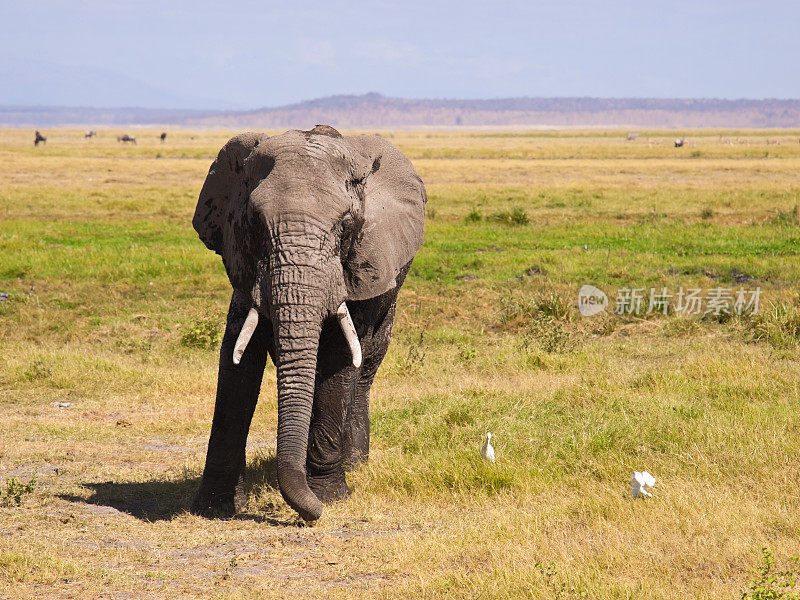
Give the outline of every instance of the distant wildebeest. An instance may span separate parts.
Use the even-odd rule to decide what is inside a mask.
[[[679,138],[674,141],[674,147],[677,148],[682,147],[684,144],[685,140],[681,138]]]
[[[167,133],[166,132],[162,132],[160,135],[160,139],[162,143],[165,142],[167,135]]]
[[[46,143],[47,139],[47,137],[42,135],[37,129],[35,132],[35,137],[34,146],[38,146],[40,142],[42,143]]]
[[[97,132],[94,130],[87,130],[84,135],[85,139],[93,138],[93,137],[97,136]]]
[[[128,134],[123,134],[122,136],[118,136],[117,138],[118,142],[121,142],[125,143],[130,142],[134,144],[136,144],[136,137]]]
[[[628,132],[626,138],[627,141],[632,141],[636,140],[639,136],[639,133],[635,132]]]

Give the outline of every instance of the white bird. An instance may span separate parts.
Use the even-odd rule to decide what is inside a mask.
[[[490,441],[492,436],[493,435],[489,432],[486,433],[486,438],[481,448],[481,456],[487,461],[491,463],[495,463],[495,453]]]
[[[652,475],[645,471],[643,472],[634,472],[631,479],[632,489],[632,494],[634,498],[638,497],[640,494],[646,497],[650,497],[652,496],[648,489],[653,487],[657,481]]]

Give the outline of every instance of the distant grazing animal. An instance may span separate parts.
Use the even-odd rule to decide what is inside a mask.
[[[674,147],[678,148],[683,146],[685,141],[684,139],[680,138],[679,138],[674,141]]]
[[[162,143],[165,142],[167,135],[167,133],[166,132],[162,132],[160,135],[160,139]]]
[[[135,136],[132,136],[128,134],[123,134],[122,136],[118,136],[117,138],[118,142],[122,142],[125,143],[130,142],[134,144],[137,144]]]
[[[47,139],[47,137],[42,135],[37,129],[35,132],[35,137],[34,146],[38,146],[40,142],[42,143],[46,143]]]
[[[635,132],[628,132],[626,138],[627,141],[632,141],[636,140],[639,136],[639,133]]]
[[[84,135],[85,139],[87,139],[92,138],[97,136],[97,132],[94,130],[87,130]]]

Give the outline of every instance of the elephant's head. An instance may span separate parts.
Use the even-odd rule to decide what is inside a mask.
[[[317,352],[323,320],[338,316],[349,343],[354,366],[360,366],[360,348],[345,301],[373,298],[393,288],[398,271],[412,259],[423,239],[425,187],[409,160],[394,146],[378,136],[345,136],[328,126],[318,126],[310,131],[291,131],[272,137],[258,133],[245,133],[228,140],[211,166],[199,198],[192,224],[207,247],[220,254],[232,286],[250,297],[253,305],[230,359],[237,364],[261,316],[271,321],[275,340],[278,392],[277,472],[280,489],[287,502],[306,520],[318,519],[323,508],[306,483],[305,463],[314,391]]]

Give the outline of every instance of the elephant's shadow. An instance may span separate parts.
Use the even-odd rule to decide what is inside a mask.
[[[62,500],[112,508],[141,520],[151,522],[171,519],[188,511],[195,493],[200,485],[200,476],[186,474],[185,476],[169,479],[164,478],[141,482],[116,482],[112,481],[85,483],[81,485],[93,491],[88,497],[72,494],[58,494]],[[244,491],[247,498],[261,490],[278,490],[275,454],[255,456],[246,466]],[[262,509],[259,514],[246,510],[237,514],[235,518],[264,522],[274,525],[294,525],[297,521],[287,518],[276,510],[274,515],[270,515],[269,507],[265,514]]]

